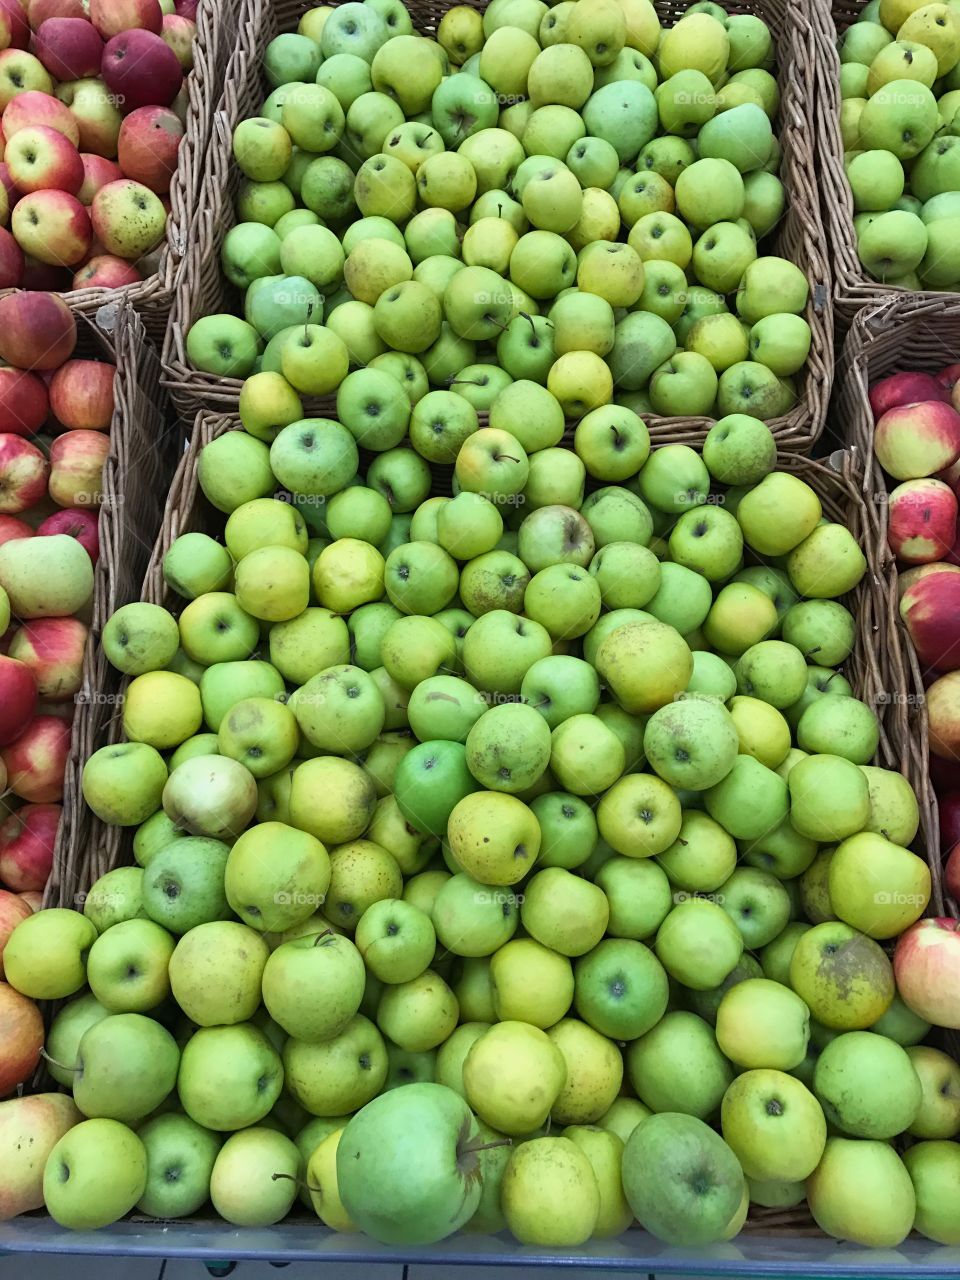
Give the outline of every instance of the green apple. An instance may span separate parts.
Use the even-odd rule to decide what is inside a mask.
[[[82,1114],[89,1118],[106,1118],[134,1125],[163,1103],[175,1086],[180,1055],[173,1036],[157,1022],[136,1013],[121,1013],[99,1020],[88,1028],[79,1041],[76,1056],[76,1073],[73,1080],[74,1100]]]
[[[894,984],[890,962],[877,943],[841,922],[826,922],[817,925],[798,940],[790,965],[790,981],[793,988],[809,1006],[812,1016],[828,1027],[839,1031],[861,1030],[872,1025],[885,1011],[893,1000]]]
[[[721,1110],[722,1134],[736,1154],[748,1178],[766,1181],[798,1183],[811,1174],[822,1156],[827,1135],[825,1118],[817,1099],[800,1081],[780,1070],[756,1069],[742,1072],[728,1089],[723,1099]]]
[[[48,1155],[43,1176],[43,1196],[47,1210],[57,1224],[76,1230],[91,1230],[106,1226],[126,1215],[140,1199],[147,1185],[147,1155],[143,1142],[126,1126],[110,1119],[92,1119],[77,1124],[60,1138]]]
[[[727,881],[736,867],[737,853],[735,842],[714,819],[697,809],[688,809],[683,815],[678,836],[669,846],[658,854],[657,861],[669,877],[671,884],[686,893],[711,893]]]
[[[745,1195],[744,1175],[734,1153],[706,1123],[693,1116],[665,1112],[651,1116],[636,1127],[626,1144],[623,1160],[623,1186],[629,1204],[641,1225],[661,1240],[686,1247],[708,1244],[725,1238],[730,1223],[739,1210]],[[706,15],[691,15],[685,22],[701,16],[723,29]]]
[[[735,924],[719,905],[706,899],[688,898],[678,903],[664,920],[658,931],[655,946],[657,955],[666,970],[674,979],[695,990],[707,990],[719,985],[737,963],[743,950],[743,937]]]
[[[630,1045],[626,1061],[630,1081],[642,1102],[656,1112],[676,1112],[708,1119],[716,1113],[733,1076],[730,1065],[724,1057],[708,1023],[690,1012],[673,1011],[666,1014],[658,1024]]]
[[[137,1130],[146,1151],[147,1163],[147,1180],[145,1189],[136,1207],[141,1212],[153,1217],[172,1219],[186,1217],[196,1213],[208,1199],[211,1173],[220,1147],[219,1137],[177,1111],[155,1116]]]
[[[922,1095],[920,1080],[906,1051],[893,1041],[868,1031],[852,1031],[837,1037],[824,1047],[818,1058],[814,1075],[814,1087],[828,1121],[849,1136],[877,1139],[891,1138],[909,1128],[919,1111]],[[850,1080],[856,1080],[855,1089],[850,1089]]]
[[[958,1173],[955,1143],[944,1141],[931,1141],[914,1144],[904,1155],[904,1163],[911,1178],[916,1196],[916,1214],[913,1228],[928,1238],[941,1244],[952,1245],[956,1243],[958,1232],[952,1192],[957,1183]]]
[[[806,1055],[809,1030],[809,1013],[803,1001],[786,987],[765,978],[754,978],[737,984],[725,994],[718,1008],[716,1029],[717,1041],[724,1054],[737,1065],[748,1069],[765,1068],[789,1071],[800,1063]]]
[[[183,934],[202,923],[223,918],[229,913],[223,890],[223,874],[230,847],[221,841],[207,838],[188,836],[174,840],[159,850],[150,860],[143,882],[143,900],[146,914],[157,923],[177,935]]]
[[[822,1159],[807,1182],[808,1205],[819,1227],[836,1237],[874,1247],[895,1247],[907,1236],[914,1221],[915,1197],[909,1174],[893,1148],[886,1143],[829,1137]],[[869,1205],[869,1212],[863,1213],[864,1204]]]
[[[666,973],[651,950],[638,941],[622,938],[610,938],[604,940],[587,955],[578,960],[575,969],[574,1003],[578,1015],[595,1030],[614,1039],[634,1039],[646,1033],[660,1021],[666,1008],[668,995]]]
[[[678,701],[661,708],[650,717],[644,733],[644,752],[651,767],[669,784],[685,790],[704,791],[718,783],[732,768],[738,749],[737,730],[730,713],[718,703],[695,699]]]

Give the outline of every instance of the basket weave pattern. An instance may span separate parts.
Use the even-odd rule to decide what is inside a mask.
[[[182,429],[170,425],[165,396],[158,388],[159,360],[153,345],[146,340],[143,323],[129,305],[118,300],[101,309],[95,318],[79,311],[77,355],[116,363],[114,387],[115,407],[110,432],[110,451],[103,470],[99,525],[100,555],[95,569],[92,619],[85,649],[82,686],[75,699],[76,706],[70,754],[65,772],[63,810],[52,871],[45,895],[45,906],[74,906],[77,891],[88,888],[91,814],[81,799],[82,764],[101,744],[105,725],[116,711],[120,678],[102,654],[100,639],[103,627],[116,608],[139,599],[141,583],[153,541],[161,525],[166,490],[182,447]]]
[[[234,201],[240,177],[232,158],[231,138],[238,122],[257,113],[266,92],[259,73],[266,44],[280,31],[292,29],[309,5],[308,0],[286,0],[273,6],[265,0],[244,0],[238,44],[227,70],[224,94],[215,113],[213,133],[194,226],[176,291],[163,354],[166,384],[181,416],[190,420],[199,411],[236,412],[242,381],[195,372],[187,361],[185,339],[192,324],[203,316],[239,308],[240,295],[220,273],[220,253],[224,238],[234,223]],[[769,23],[776,46],[782,97],[777,131],[783,150],[781,174],[787,194],[787,212],[769,250],[799,264],[811,283],[811,299],[805,315],[812,329],[811,355],[800,379],[798,403],[790,413],[769,423],[781,448],[800,451],[811,448],[823,430],[832,381],[833,328],[830,281],[817,191],[818,183],[808,115],[814,87],[814,28],[805,6],[783,0],[751,0],[735,10],[757,14]],[[654,440],[702,441],[713,420],[701,417],[651,417],[647,419]],[[445,0],[413,0],[407,5],[418,31],[431,35],[450,4]],[[655,0],[662,22],[676,21],[688,6],[671,0]],[[307,413],[330,415],[332,399],[308,401]]]

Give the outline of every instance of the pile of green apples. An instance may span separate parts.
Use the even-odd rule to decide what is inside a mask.
[[[846,172],[854,203],[854,224],[860,261],[874,278],[907,289],[956,290],[960,281],[960,2],[930,3],[926,0],[870,0],[840,41],[841,130]]]
[[[778,470],[774,438],[764,422],[743,416],[718,421],[701,451],[579,428],[576,450],[526,451],[518,438],[496,427],[476,431],[458,449],[452,496],[431,496],[428,464],[409,446],[379,454],[361,476],[353,437],[340,423],[316,418],[284,427],[271,448],[239,428],[210,439],[199,452],[199,487],[225,519],[222,542],[195,530],[171,542],[162,572],[182,606],[126,605],[104,627],[102,649],[126,681],[120,742],[97,750],[84,766],[83,797],[102,821],[131,830],[134,864],[112,870],[91,887],[81,911],[44,910],[16,927],[2,956],[7,983],[32,998],[67,1000],[48,1033],[46,1056],[83,1117],[49,1149],[42,1198],[58,1223],[90,1230],[134,1210],[168,1219],[212,1209],[237,1226],[279,1222],[302,1196],[327,1226],[397,1244],[429,1243],[461,1228],[559,1248],[619,1235],[635,1221],[662,1239],[691,1246],[736,1236],[750,1207],[808,1204],[821,1228],[839,1238],[892,1247],[914,1227],[936,1240],[960,1242],[956,1185],[960,1066],[924,1041],[931,1021],[899,995],[885,944],[919,920],[931,895],[928,867],[909,847],[918,829],[918,803],[902,775],[873,765],[880,725],[840,671],[855,642],[856,621],[842,602],[867,569],[853,535],[825,516],[816,490],[792,470]],[[916,1140],[903,1160],[888,1140],[906,1132]]]
[[[560,418],[575,420],[610,402],[660,416],[718,417],[741,411],[769,421],[793,408],[811,343],[808,281],[799,266],[757,248],[785,213],[780,147],[771,125],[780,107],[770,31],[761,19],[700,2],[665,30],[649,0],[493,0],[483,13],[461,5],[446,12],[433,39],[417,35],[401,0],[369,0],[310,10],[295,33],[280,34],[266,48],[263,71],[270,90],[259,115],[236,125],[232,151],[242,176],[221,256],[224,274],[242,293],[243,316],[223,313],[200,317],[187,332],[187,358],[198,371],[245,380],[240,410],[248,430],[272,431],[303,416],[301,397],[331,397],[345,387],[343,414],[360,393],[382,397],[398,375],[419,396],[434,387],[447,416],[490,411],[506,386],[527,379],[547,390]],[[370,422],[372,449],[383,433]]]

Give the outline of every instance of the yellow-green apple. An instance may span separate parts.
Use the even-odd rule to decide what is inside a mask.
[[[541,833],[536,817],[526,805],[514,796],[491,792],[475,792],[458,801],[451,813],[448,826],[448,836],[454,857],[467,873],[488,884],[510,885],[522,878],[535,861],[540,849]]]
[[[960,1067],[949,1055],[929,1045],[916,1045],[907,1048],[908,1055],[921,1083],[922,1097],[920,1107],[909,1128],[912,1136],[925,1139],[952,1139],[960,1132]]]
[[[191,1022],[201,1026],[232,1025],[246,1021],[255,1014],[260,1003],[261,981],[270,950],[261,935],[233,920],[206,920],[184,933],[170,958],[169,971],[172,994],[178,1005]]]
[[[960,1025],[960,1001],[957,997],[956,975],[960,965],[960,938],[955,920],[947,918],[935,918],[918,921],[898,941],[894,957],[897,986],[903,1000],[913,1012],[940,1026],[956,1028]]]
[[[882,939],[898,936],[922,915],[930,897],[930,871],[922,859],[879,834],[864,831],[841,842],[831,859],[828,879],[831,907],[838,917],[871,937]]]
[[[62,1093],[43,1093],[13,1099],[0,1103],[0,1151],[6,1173],[3,1194],[0,1198],[0,1221],[43,1207],[43,1170],[51,1151],[62,1136],[83,1118],[71,1099]]]
[[[826,1121],[817,1099],[798,1079],[779,1070],[758,1069],[742,1072],[726,1091],[721,1106],[722,1134],[736,1154],[747,1176],[765,1181],[797,1182],[809,1177],[821,1159],[827,1139]]]
[[[166,223],[166,211],[159,196],[141,183],[125,178],[117,182],[109,183],[97,192],[91,206],[91,221],[98,240],[110,254],[130,260],[141,258],[155,248],[163,236]]]
[[[803,1001],[788,988],[765,978],[755,978],[738,983],[722,997],[717,1013],[716,1034],[721,1051],[734,1063],[745,1068],[769,1068],[788,1071],[799,1065],[806,1054],[809,1031],[809,1012]]]
[[[712,1028],[700,1017],[688,1011],[671,1011],[630,1045],[626,1060],[630,1082],[643,1104],[658,1112],[679,1112],[705,1119],[714,1116],[733,1077],[731,1066],[719,1049]]]
[[[837,1238],[876,1248],[897,1246],[910,1232],[915,1216],[915,1196],[909,1173],[892,1147],[886,1142],[829,1137],[822,1159],[807,1181],[807,1198],[812,1215],[821,1229]]]
[[[281,1061],[272,1044],[258,1027],[249,1022],[231,1026],[200,1028],[184,1046],[177,1085],[182,1107],[191,1119],[209,1129],[228,1131],[257,1123],[268,1113],[280,1094],[283,1076]]]
[[[814,1019],[828,1027],[840,1031],[861,1030],[873,1025],[889,1006],[894,996],[894,974],[890,962],[877,943],[842,922],[828,922],[817,925],[799,938],[790,965],[790,984],[808,1006]]]
[[[95,925],[78,912],[53,908],[30,916],[19,924],[8,939],[3,956],[6,981],[17,991],[33,999],[59,999],[75,993],[84,985],[86,978],[86,956],[97,936]]]
[[[956,1212],[956,1191],[960,1177],[957,1143],[949,1141],[928,1141],[915,1144],[904,1154],[904,1162],[911,1178],[916,1196],[916,1213],[913,1228],[929,1239],[945,1245],[955,1245],[960,1238]]]
[[[18,893],[0,889],[0,980],[3,976],[2,957],[4,948],[8,939],[18,924],[32,914],[30,904]]]
[[[90,152],[113,160],[117,154],[118,139],[122,118],[114,97],[101,78],[87,78],[60,85],[57,98],[68,109],[69,125],[79,136],[73,139],[82,152]],[[53,119],[43,119],[34,122],[57,126]]]
[[[463,1068],[463,1084],[467,1100],[480,1118],[501,1132],[511,1135],[528,1134],[544,1123],[561,1091],[566,1078],[566,1064],[560,1050],[540,1028],[521,1022],[507,1021],[495,1024],[473,1043],[467,1055]]]
[[[506,1222],[514,1236],[525,1244],[557,1247],[581,1245],[595,1232],[600,1212],[600,1191],[590,1160],[576,1144],[565,1137],[534,1139],[521,1144],[512,1154],[506,1166],[501,1185],[501,1206]],[[602,11],[606,0],[600,0],[591,8]],[[609,4],[610,9],[619,9],[615,4]]]
[[[960,414],[940,399],[917,403],[897,405],[887,410],[877,421],[875,431],[875,448],[879,462],[888,474],[899,480],[917,479],[933,475],[950,467],[960,455]]]
[[[221,838],[225,833],[236,838],[248,824],[256,808],[257,792],[254,777],[238,762],[219,756],[200,756],[184,762],[172,771],[163,791],[163,806],[168,815],[181,827],[193,834]]]
[[[705,899],[684,898],[674,908],[659,927],[655,944],[657,957],[672,977],[695,990],[708,990],[719,985],[735,966],[742,954],[744,943],[742,935],[729,915],[714,902]]]
[[[184,15],[164,12],[160,35],[163,40],[174,52],[184,72],[188,73],[194,68],[194,44],[196,37],[196,22]],[[183,87],[179,93],[183,94]]]
[[[159,807],[164,786],[167,780],[167,767],[156,749],[140,743],[121,743],[114,746],[101,748],[90,757],[84,767],[82,784],[84,799],[98,817],[113,824],[137,826],[151,816]]]
[[[816,1063],[813,1086],[829,1122],[843,1133],[856,1137],[887,1140],[908,1129],[917,1115],[923,1097],[920,1080],[905,1049],[892,1040],[869,1031],[854,1031],[834,1038],[821,1051]],[[856,1089],[849,1088],[852,1080],[856,1081]]]
[[[300,1153],[292,1141],[276,1129],[255,1126],[227,1138],[215,1159],[210,1177],[210,1199],[218,1215],[226,1221],[241,1227],[263,1227],[277,1222],[288,1214],[297,1194],[297,1177],[301,1164]],[[268,1168],[275,1170],[270,1176],[265,1172]]]
[[[69,1130],[56,1144],[50,1153],[44,1172],[43,1183],[44,1202],[52,1218],[61,1225],[78,1230],[99,1228],[119,1219],[131,1210],[143,1194],[147,1179],[147,1160],[144,1145],[133,1131],[123,1124],[109,1118],[97,1118],[84,1121]]]
[[[74,1099],[81,1112],[88,1118],[108,1118],[135,1125],[165,1100],[175,1085],[180,1054],[173,1036],[156,1021],[138,1014],[112,1014],[95,1022],[81,1036],[76,1055],[76,1071],[73,1082]]]
[[[7,1097],[32,1074],[38,1063],[44,1034],[42,1017],[34,1001],[7,983],[0,983],[0,1027],[3,1033],[3,1048],[0,1057],[0,1096]]]
[[[15,811],[0,827],[0,880],[10,889],[18,893],[28,891],[43,891],[52,867],[54,847],[61,814],[61,806],[53,804],[26,804]]]
[[[617,781],[601,799],[597,815],[602,837],[618,852],[631,857],[646,857],[664,852],[677,838],[681,830],[682,818],[679,802],[672,788],[658,778],[644,774],[630,774]]]
[[[87,958],[88,981],[98,1001],[113,1012],[141,1012],[155,1008],[169,995],[170,987],[167,969],[174,945],[171,935],[150,919],[135,918],[114,924],[96,939]]]

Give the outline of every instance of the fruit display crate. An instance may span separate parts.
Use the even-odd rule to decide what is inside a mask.
[[[117,299],[92,317],[79,310],[77,356],[107,360],[116,365],[114,414],[110,430],[110,450],[103,469],[99,524],[100,555],[95,568],[93,597],[80,691],[76,695],[71,748],[64,779],[63,811],[45,905],[75,904],[75,895],[82,886],[76,870],[86,858],[92,816],[80,800],[81,769],[117,710],[118,674],[111,670],[100,649],[100,634],[107,619],[123,604],[137,599],[153,540],[160,527],[166,490],[181,448],[182,429],[170,419],[166,397],[158,390],[159,360],[152,344],[147,341],[142,321],[128,304]]]
[[[907,679],[896,634],[889,634],[889,582],[878,569],[876,528],[862,494],[863,481],[857,449],[835,453],[829,464],[781,451],[776,466],[804,480],[817,492],[827,518],[846,524],[867,554],[868,568],[864,579],[845,600],[859,623],[855,648],[844,669],[857,695],[876,708],[881,726],[877,763],[904,772],[921,798],[921,829],[916,844],[919,853],[930,847],[932,811],[923,801],[928,791],[924,761],[905,738],[899,702],[889,692],[903,688]],[[651,1250],[661,1249],[644,1232],[634,1231],[614,1243],[585,1247],[581,1252],[544,1254],[496,1239],[484,1242],[460,1236],[424,1252],[385,1250],[367,1241],[329,1235],[322,1227],[295,1219],[268,1231],[230,1232],[214,1221],[153,1224],[133,1219],[89,1238],[90,1251],[105,1250],[169,1253],[180,1246],[185,1256],[314,1257],[347,1260],[499,1261],[522,1265],[560,1261],[568,1265],[608,1265],[616,1269],[653,1266]],[[814,1245],[813,1254],[830,1245],[821,1274],[863,1274],[868,1251],[848,1253],[821,1236],[804,1206],[786,1210],[754,1209],[747,1223],[747,1235],[733,1243],[691,1255],[689,1251],[665,1250],[655,1269],[714,1272],[729,1269],[737,1274],[771,1274],[782,1269],[771,1260],[792,1261],[798,1274],[817,1274],[806,1263],[808,1238]],[[177,537],[195,531],[222,538],[226,516],[209,504],[200,491],[196,464],[203,446],[225,433],[243,429],[234,415],[200,414],[167,496],[159,535],[147,562],[141,598],[177,613],[184,603],[166,584],[162,571],[163,557]],[[77,788],[67,801],[73,808],[72,824],[87,833],[50,897],[50,905],[71,906],[99,877],[115,867],[132,864],[132,828],[109,827],[87,811]],[[0,1228],[0,1248],[4,1248],[4,1231],[26,1232],[32,1247],[78,1246],[85,1238],[70,1232],[66,1237],[38,1217]],[[119,715],[103,716],[95,748],[122,740]],[[933,865],[930,911],[943,914],[938,865]],[[121,706],[127,681],[103,684],[114,706]],[[449,475],[439,468],[434,473],[434,494],[449,490]],[[849,1273],[832,1259],[849,1257]]]
[[[958,295],[931,291],[909,291],[877,281],[866,272],[858,257],[853,198],[845,173],[844,150],[840,128],[840,60],[837,47],[838,38],[858,18],[867,0],[815,0],[811,6],[814,23],[818,80],[816,88],[816,145],[819,162],[819,185],[833,279],[833,299],[838,341],[842,339],[862,308],[875,306],[883,300],[942,301],[947,297],[956,299]]]
[[[910,682],[900,696],[902,728],[911,751],[926,760],[928,753],[928,722],[924,702],[924,684],[917,656],[899,617],[896,562],[887,540],[889,508],[887,501],[888,483],[873,450],[874,417],[868,395],[871,384],[902,369],[936,372],[955,362],[960,351],[960,298],[911,294],[862,309],[849,330],[838,365],[836,405],[838,419],[843,423],[847,440],[861,451],[868,464],[865,475],[867,504],[877,528],[878,556],[882,572],[890,580],[888,631],[898,641],[910,671]],[[938,823],[932,822],[928,836],[930,857],[937,860],[949,850],[940,850]],[[946,899],[944,906],[949,915],[959,915],[958,904]],[[936,800],[928,781],[927,803],[936,812]]]
[[[310,7],[308,0],[282,0],[274,5],[263,0],[243,0],[237,45],[228,67],[223,97],[218,105],[194,224],[175,295],[162,356],[166,384],[181,416],[190,420],[199,411],[237,412],[242,381],[194,371],[186,356],[186,336],[192,324],[203,316],[238,309],[241,294],[225,280],[220,267],[221,246],[235,221],[234,202],[240,175],[233,161],[231,141],[236,124],[257,113],[268,89],[260,73],[266,45],[277,33],[294,29],[300,16]],[[813,143],[812,107],[815,85],[815,28],[807,5],[783,0],[751,0],[731,6],[731,12],[756,14],[770,25],[775,44],[778,79],[782,95],[777,131],[783,150],[781,177],[786,191],[787,211],[768,248],[801,267],[811,286],[805,315],[813,333],[809,357],[800,381],[798,401],[790,413],[769,422],[781,449],[808,451],[823,431],[833,378],[833,323],[830,274],[818,194],[820,182]],[[702,441],[714,419],[702,417],[662,417],[645,415],[653,440]],[[431,35],[450,4],[445,0],[418,0],[408,6],[417,31]],[[654,0],[661,21],[676,21],[688,6],[675,0]],[[331,399],[307,401],[307,413],[330,414]],[[484,10],[486,0],[473,0],[473,8]]]
[[[240,0],[200,0],[196,17],[197,29],[194,44],[194,67],[184,80],[188,96],[185,129],[169,194],[169,211],[164,242],[147,258],[154,270],[141,281],[114,289],[90,288],[76,290],[64,295],[73,309],[93,317],[100,307],[121,296],[133,306],[143,321],[147,335],[159,348],[163,340],[176,285],[181,272],[200,193],[213,113],[222,88],[226,64],[234,45]]]

